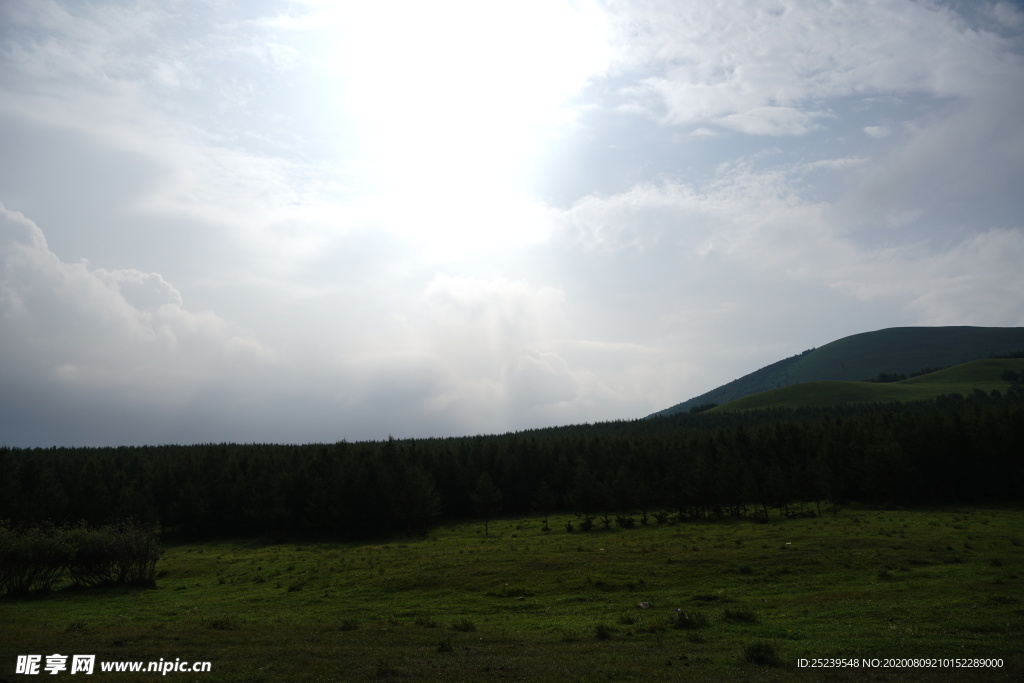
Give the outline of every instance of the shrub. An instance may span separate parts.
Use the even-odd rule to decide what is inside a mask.
[[[435,628],[440,625],[429,615],[417,616],[414,623],[418,626],[429,628]]]
[[[451,624],[451,629],[453,630],[465,632],[472,632],[476,630],[476,624],[467,618],[464,618]]]
[[[741,609],[734,610],[726,609],[723,614],[723,616],[726,621],[742,623],[756,623],[760,621],[759,616],[753,610]]]
[[[390,661],[382,657],[379,657],[376,662],[375,676],[378,678],[383,678],[397,675],[400,672],[395,667],[391,665]]]
[[[117,542],[116,535],[110,527],[91,529],[83,524],[68,531],[68,538],[75,550],[73,559],[68,566],[68,574],[74,583],[83,586],[93,586],[116,583],[118,578],[117,561]]]
[[[705,628],[711,623],[706,613],[699,611],[690,611],[678,610],[670,620],[670,626],[677,629],[694,630]]]
[[[223,616],[211,617],[205,620],[207,627],[216,630],[234,630],[238,627],[236,621],[230,615],[221,615]]]
[[[784,665],[775,645],[769,642],[761,641],[747,646],[744,651],[744,659],[748,662],[759,665],[776,667]]]
[[[511,586],[506,584],[498,589],[491,590],[486,593],[489,597],[507,598],[512,597],[516,598],[523,597],[531,597],[536,594],[532,591],[519,586]]]
[[[92,528],[82,524],[72,527],[56,527],[49,523],[17,529],[0,522],[0,592],[10,595],[23,594],[33,590],[47,590],[60,580],[69,579],[78,585],[91,586],[106,584],[155,585],[155,565],[162,553],[157,538],[156,529],[128,520],[115,524]]]
[[[110,527],[104,527],[100,529],[109,529],[113,535],[116,555],[117,583],[155,587],[155,566],[162,554],[159,544],[156,528],[129,519]]]
[[[34,590],[48,590],[60,579],[70,562],[73,551],[68,542],[66,533],[49,525],[15,531],[5,526],[0,526],[0,588],[6,594],[13,595],[24,594]]]

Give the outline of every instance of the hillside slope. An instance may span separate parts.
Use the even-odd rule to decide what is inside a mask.
[[[752,395],[718,406],[713,412],[777,408],[815,407],[848,403],[882,403],[924,400],[955,393],[967,395],[977,390],[986,393],[1007,390],[1012,383],[1002,378],[1004,371],[1024,372],[1024,359],[987,359],[963,364],[899,382],[881,383],[837,381],[817,381],[797,384]]]
[[[899,373],[908,375],[928,367],[949,367],[987,358],[993,355],[1024,349],[1024,327],[1005,328],[958,326],[954,327],[907,327],[891,328],[849,336],[772,364],[706,393],[651,415],[651,417],[688,411],[694,407],[710,403],[723,404],[757,393],[801,383],[823,381],[859,381],[876,377],[883,373]]]

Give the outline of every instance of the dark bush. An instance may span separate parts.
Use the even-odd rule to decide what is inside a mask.
[[[758,623],[760,619],[756,612],[748,609],[735,609],[737,610],[725,609],[723,615],[724,620],[735,623]]]
[[[92,529],[86,525],[58,527],[48,523],[29,527],[16,528],[6,523],[0,523],[0,594],[15,595],[50,589],[60,580],[68,579],[80,586],[120,584],[155,586],[155,566],[161,554],[155,529],[129,520]]]
[[[117,583],[117,543],[115,535],[110,528],[91,529],[84,524],[66,531],[67,539],[75,551],[67,570],[69,576],[74,583],[83,586],[92,586]]]
[[[705,628],[710,625],[710,620],[705,612],[699,611],[690,611],[678,610],[669,622],[672,627],[677,629],[694,630]]]
[[[133,520],[128,520],[117,525],[115,532],[117,559],[118,583],[155,587],[155,566],[162,553],[158,541],[156,528],[146,526]]]
[[[476,630],[476,624],[467,618],[464,618],[451,624],[451,629],[464,632],[471,632]]]
[[[33,590],[49,590],[63,574],[71,559],[72,551],[67,541],[66,534],[50,525],[17,530],[1,525],[0,530],[0,587],[4,594],[13,595],[23,594]]]
[[[757,665],[778,667],[784,665],[775,645],[768,642],[762,641],[749,645],[744,652],[744,657],[746,661]]]

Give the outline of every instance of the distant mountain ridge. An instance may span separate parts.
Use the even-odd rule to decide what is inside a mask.
[[[988,359],[972,361],[904,380],[885,383],[829,380],[800,383],[755,394],[717,406],[712,412],[730,412],[747,410],[835,406],[857,403],[891,404],[936,399],[953,395],[967,396],[978,394],[993,395],[1024,388],[1019,378],[1024,371],[1024,358],[1009,359]]]
[[[750,395],[799,383],[830,380],[859,381],[874,378],[884,373],[912,374],[926,368],[948,367],[1024,349],[1024,327],[986,327],[954,326],[950,327],[896,327],[844,337],[823,346],[776,362],[703,394],[653,414],[648,417],[670,415],[713,403],[721,405]]]

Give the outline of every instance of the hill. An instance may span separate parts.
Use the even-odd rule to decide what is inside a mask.
[[[953,327],[898,327],[853,335],[779,361],[703,394],[651,415],[655,416],[686,412],[695,407],[712,403],[720,405],[762,392],[802,383],[828,381],[856,382],[876,377],[884,373],[909,375],[927,368],[944,368],[1024,349],[1024,327],[1005,328],[957,326]]]
[[[924,400],[955,393],[967,395],[977,390],[989,394],[992,390],[1005,391],[1012,383],[1002,377],[1007,370],[1017,373],[1024,371],[1024,359],[989,359],[967,363],[902,381],[889,383],[826,381],[807,382],[768,391],[745,397],[714,408],[713,412],[776,408],[814,407],[850,403],[885,403]]]

